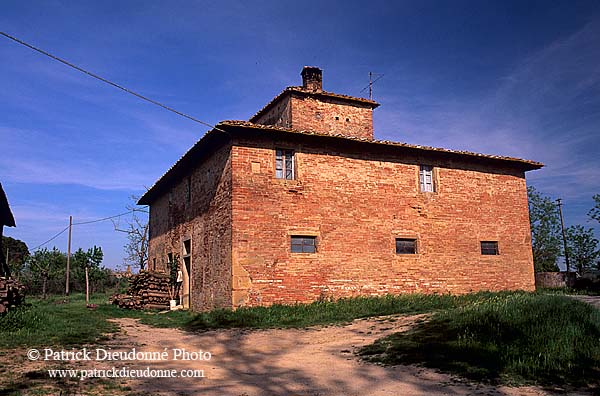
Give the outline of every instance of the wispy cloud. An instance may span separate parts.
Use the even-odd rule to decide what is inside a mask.
[[[496,89],[478,98],[440,101],[431,95],[414,98],[409,105],[402,105],[401,98],[395,101],[398,107],[378,110],[378,123],[386,132],[383,136],[417,143],[527,158],[544,162],[547,166],[543,170],[529,173],[528,178],[549,193],[575,198],[589,197],[600,189],[600,162],[598,156],[590,147],[600,147],[600,47],[597,42],[600,35],[600,19],[596,18],[573,34],[550,44],[517,63],[512,71],[499,80]],[[413,111],[421,105],[421,111]]]

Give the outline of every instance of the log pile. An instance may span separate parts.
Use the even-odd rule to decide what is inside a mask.
[[[11,308],[20,305],[24,300],[25,295],[23,290],[25,289],[23,285],[17,281],[11,278],[0,277],[0,314],[1,314],[7,311]]]
[[[117,305],[122,308],[142,310],[140,309],[169,309],[170,304],[169,287],[169,275],[162,273],[140,271],[140,274],[132,275],[129,279],[129,286],[126,294],[117,294],[112,297],[112,303]]]

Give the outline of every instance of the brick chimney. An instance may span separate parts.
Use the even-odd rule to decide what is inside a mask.
[[[307,90],[320,92],[322,89],[322,71],[319,67],[305,66],[304,67],[301,73],[302,78],[303,82],[303,88]]]

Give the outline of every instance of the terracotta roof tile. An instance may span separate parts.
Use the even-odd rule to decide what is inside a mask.
[[[405,143],[386,140],[372,140],[365,138],[351,137],[340,134],[332,134],[309,131],[294,130],[276,126],[269,125],[255,124],[247,121],[231,120],[227,120],[219,123],[218,125],[225,125],[238,126],[266,130],[271,130],[296,134],[323,136],[331,136],[342,139],[357,141],[374,144],[410,148],[426,151],[457,154],[466,156],[515,162],[531,165],[534,169],[543,167],[542,163],[534,161],[512,157],[477,153],[473,152],[432,147],[421,145],[416,145]]]

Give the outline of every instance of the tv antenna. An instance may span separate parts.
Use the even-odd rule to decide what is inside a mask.
[[[369,91],[369,99],[373,101],[373,84],[383,77],[385,75],[371,72],[369,72],[369,85],[360,91],[361,93],[368,89]],[[377,77],[374,79],[373,81],[373,77]]]

